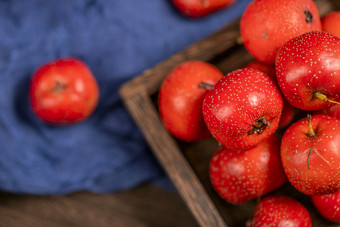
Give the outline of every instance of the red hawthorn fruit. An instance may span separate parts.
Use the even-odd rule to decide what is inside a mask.
[[[287,101],[283,96],[283,107],[281,117],[279,124],[278,129],[282,129],[288,126],[292,121],[295,115],[295,108],[287,102]],[[245,66],[245,68],[252,68],[257,69],[265,73],[270,76],[271,79],[277,84],[276,74],[275,71],[275,67],[274,65],[270,65],[262,62],[256,61],[252,61]]]
[[[183,14],[191,18],[199,18],[205,16],[222,9],[227,7],[237,0],[172,0],[173,3],[178,10]]]
[[[181,140],[188,142],[199,140],[211,136],[211,135],[204,122],[202,114],[202,100],[210,88],[209,85],[213,85],[224,76],[221,71],[214,66],[208,63],[199,61],[186,61],[174,68],[168,75],[163,82],[159,90],[158,103],[160,115],[164,125],[172,135]],[[205,83],[207,87],[200,87],[200,83]]]
[[[241,18],[240,27],[241,36],[245,47],[251,55],[259,61],[274,65],[276,55],[279,48],[287,41],[301,34],[315,30],[321,30],[321,23],[316,5],[312,0],[255,0],[248,5]]]
[[[340,11],[333,11],[325,15],[321,20],[322,26],[322,30],[338,37],[340,37]]]
[[[205,122],[213,137],[229,150],[243,150],[250,149],[269,137],[275,132],[278,127],[283,104],[282,97],[278,88],[268,75],[258,70],[249,68],[242,68],[234,71],[223,77],[205,97],[203,101],[203,105],[202,109]]]
[[[276,63],[276,71],[278,83],[281,90],[288,102],[292,105],[300,109],[310,111],[323,109],[332,105],[332,102],[340,101],[340,38],[325,32],[319,31],[313,31],[297,37],[287,42],[280,50],[277,56]]]
[[[255,208],[254,212],[254,216],[252,222],[252,227],[273,226],[285,226],[308,227],[312,226],[312,222],[311,217],[307,209],[301,204],[295,200],[289,197],[285,196],[269,196],[264,198],[259,202]]]
[[[281,116],[279,124],[278,129],[282,129],[288,127],[290,125],[294,118],[296,110],[296,108],[289,104],[285,98],[283,98],[283,107]]]
[[[252,199],[260,197],[282,186],[287,180],[281,163],[280,154],[280,140],[276,135],[272,135],[271,137],[253,148],[245,151],[234,151],[221,147],[213,156],[210,162],[210,166],[209,170],[210,180],[216,192],[224,199],[228,202],[235,204],[240,204]]]
[[[313,204],[319,213],[326,219],[332,222],[335,222],[340,223],[340,191],[336,191],[336,192],[328,194],[311,196],[311,199]]]
[[[99,89],[96,80],[88,67],[80,60],[72,58],[63,58],[44,65],[39,68],[31,78],[29,96],[30,94],[30,103],[35,114],[42,120],[47,123],[54,124],[70,124],[82,121],[89,117],[95,109],[97,105],[99,97]]]
[[[246,68],[250,68],[257,69],[261,71],[267,73],[265,74],[269,75],[272,80],[276,82],[276,76],[275,69],[275,65],[267,64],[262,62],[256,61],[251,61],[253,62],[249,62],[245,67]]]
[[[324,114],[330,116],[332,116],[338,119],[340,119],[340,105],[334,105],[330,107],[328,107],[328,108],[317,111],[315,111],[315,114]]]
[[[281,141],[281,159],[287,178],[294,187],[301,192],[308,195],[315,195],[331,193],[340,190],[340,179],[339,175],[340,171],[340,121],[333,117],[322,115],[308,115],[307,119],[300,120],[289,126],[287,130],[285,131]]]

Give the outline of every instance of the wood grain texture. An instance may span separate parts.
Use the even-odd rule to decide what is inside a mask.
[[[169,227],[183,226],[194,227],[198,227],[197,223],[177,192],[166,191],[151,185],[143,185],[133,189],[112,194],[98,194],[87,192],[81,192],[72,194],[65,196],[42,196],[16,195],[0,193],[0,227],[19,227],[23,226],[28,227],[104,227],[156,227],[160,226]]]
[[[226,226],[223,219],[205,191],[203,187],[187,160],[184,156],[171,135],[166,130],[161,122],[161,120],[155,109],[149,96],[145,93],[142,92],[137,95],[133,96],[126,100],[125,104],[130,111],[154,151],[156,156],[168,174],[174,185],[179,189],[179,192],[198,221],[203,226]]]
[[[144,135],[155,155],[158,159],[177,188],[182,197],[193,214],[201,226],[245,226],[251,215],[257,201],[251,201],[245,204],[239,205],[235,205],[229,204],[222,200],[214,191],[209,181],[208,168],[209,161],[212,155],[216,150],[217,143],[211,138],[193,143],[185,143],[178,141],[169,134],[163,126],[157,110],[157,92],[162,82],[171,70],[184,61],[191,60],[200,60],[212,63],[225,73],[242,67],[250,61],[254,60],[247,52],[242,45],[237,44],[236,39],[240,36],[239,31],[239,20],[236,20],[216,33],[192,45],[162,62],[152,68],[147,70],[122,86],[120,90],[120,94],[127,108]],[[333,0],[315,0],[321,16],[334,9],[339,9],[339,1]],[[332,226],[332,224],[326,222],[320,218],[306,198],[301,198],[313,216],[313,226]],[[304,197],[289,186],[289,185],[274,193],[281,194],[288,194],[297,198]]]

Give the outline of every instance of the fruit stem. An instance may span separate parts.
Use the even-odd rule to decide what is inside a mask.
[[[309,114],[307,115],[308,123],[308,131],[307,136],[310,138],[314,138],[316,135],[315,131],[313,129],[311,121],[311,114]]]
[[[326,101],[336,104],[340,104],[339,102],[332,100],[328,99],[328,97],[324,94],[320,92],[316,92],[313,94],[313,98],[319,99],[325,102],[328,102]]]
[[[204,88],[208,90],[210,90],[215,86],[213,85],[208,83],[202,82],[200,82],[199,86],[200,88]]]

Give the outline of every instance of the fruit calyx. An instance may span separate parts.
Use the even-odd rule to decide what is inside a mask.
[[[324,94],[318,91],[314,93],[313,96],[314,99],[318,99],[323,101],[325,102],[329,102],[337,104],[340,104],[340,103],[333,100],[328,99],[328,97]]]
[[[305,21],[308,23],[312,23],[313,21],[313,17],[312,13],[308,10],[306,10],[304,11],[305,17]]]
[[[260,117],[254,121],[253,129],[249,131],[248,130],[248,135],[251,135],[256,133],[257,134],[262,134],[266,127],[270,128],[270,123],[265,118],[265,116],[262,116]]]
[[[55,85],[51,90],[51,91],[56,93],[61,92],[64,90],[65,90],[66,86],[67,85],[63,85],[59,80],[57,80]]]
[[[207,89],[205,90],[210,90],[215,86],[213,85],[208,83],[202,82],[200,82],[199,87],[202,88]]]

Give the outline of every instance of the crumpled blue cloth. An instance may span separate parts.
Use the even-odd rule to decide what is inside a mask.
[[[72,0],[68,1],[52,0],[6,0],[0,2],[0,164],[0,190],[14,193],[59,195],[84,190],[102,193],[112,192],[133,187],[144,182],[159,182],[166,187],[171,187],[171,183],[154,157],[142,135],[125,109],[118,94],[118,89],[122,83],[138,75],[144,70],[150,68],[191,44],[200,40],[240,16],[250,0],[238,0],[232,7],[204,18],[195,20],[184,17],[173,7],[171,1],[159,0]],[[64,127],[47,125],[38,120],[30,108],[28,97],[28,86],[30,78],[36,69],[44,63],[66,56],[72,56],[83,60],[90,67],[98,82],[101,94],[97,111],[86,121],[75,125]]]

